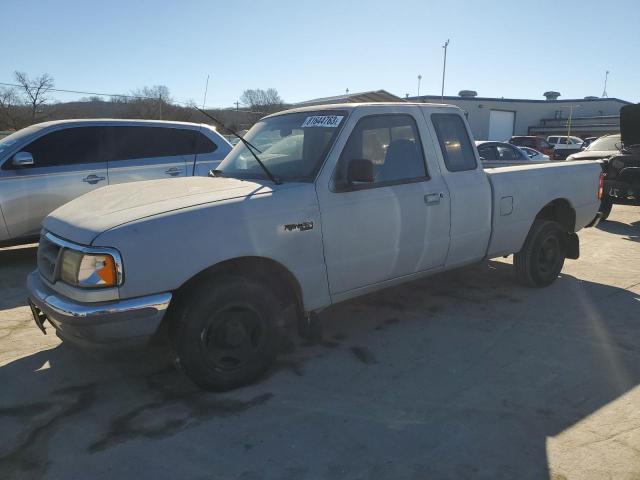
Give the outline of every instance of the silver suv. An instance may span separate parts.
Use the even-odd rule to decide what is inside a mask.
[[[107,119],[109,120],[68,120],[40,123],[18,131],[0,140],[0,245],[25,243],[38,238],[43,218],[58,207],[79,196],[105,185],[144,180],[199,175],[206,175],[209,170],[216,167],[233,147],[209,125],[179,122]]]

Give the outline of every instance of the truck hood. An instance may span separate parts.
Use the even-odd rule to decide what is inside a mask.
[[[44,229],[66,239],[82,244],[89,245],[97,235],[111,228],[133,221],[167,212],[195,206],[254,195],[259,195],[272,193],[272,188],[260,183],[229,178],[189,177],[177,179],[164,179],[120,184],[107,186],[88,193],[58,208],[43,220]]]
[[[626,148],[632,145],[640,145],[640,104],[624,105],[620,110],[620,125],[621,139]]]

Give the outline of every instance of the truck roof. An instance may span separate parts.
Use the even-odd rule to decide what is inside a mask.
[[[359,109],[376,108],[383,106],[395,107],[400,106],[415,106],[427,109],[441,109],[463,111],[455,105],[434,103],[408,102],[378,102],[356,103],[343,103],[320,105],[307,106],[290,109],[275,113],[267,117],[269,117],[292,113],[315,112],[325,110],[344,110],[351,111]]]

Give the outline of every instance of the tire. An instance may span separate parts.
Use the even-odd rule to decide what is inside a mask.
[[[254,382],[264,374],[274,363],[279,349],[282,314],[282,309],[271,290],[259,283],[242,277],[221,276],[201,284],[181,300],[182,308],[178,308],[169,332],[170,339],[178,364],[187,377],[202,389],[213,391],[226,391]]]
[[[611,212],[613,204],[611,200],[607,198],[603,198],[601,201],[601,205],[600,206],[599,211],[601,214],[601,221],[605,221],[609,216]]]
[[[526,286],[535,287],[544,287],[553,283],[562,269],[566,255],[566,234],[557,222],[545,220],[535,220],[524,243],[522,250],[514,255],[514,266],[518,280]]]

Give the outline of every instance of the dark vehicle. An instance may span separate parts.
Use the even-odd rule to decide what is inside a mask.
[[[640,104],[622,106],[620,111],[621,145],[621,151],[607,159],[603,164],[604,174],[601,187],[602,187],[601,219],[607,219],[613,204],[634,205],[640,205]]]
[[[554,148],[545,138],[536,136],[512,136],[508,143],[518,146],[528,147],[538,151],[553,158],[554,152]]]
[[[606,159],[621,152],[622,143],[620,134],[614,134],[612,135],[605,135],[590,143],[587,148],[579,152],[569,155],[566,160],[568,161],[577,160],[589,160]]]

